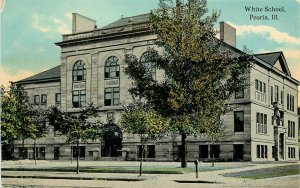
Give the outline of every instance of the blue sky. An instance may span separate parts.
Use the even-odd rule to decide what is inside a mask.
[[[49,0],[6,0],[1,15],[1,82],[5,84],[10,80],[13,81],[19,80],[60,64],[60,48],[53,44],[62,40],[62,34],[67,34],[71,32],[71,13],[75,12],[91,18],[97,21],[98,27],[101,27],[120,18],[140,14],[146,13],[158,7],[158,0]],[[241,49],[245,45],[255,53],[269,52],[274,51],[283,51],[293,76],[300,81],[300,16],[299,14],[300,0],[208,0],[208,8],[211,10],[221,10],[221,16],[219,20],[228,22],[237,29],[237,48]],[[266,6],[270,7],[279,8],[284,7],[285,12],[268,12],[264,11],[256,12],[247,12],[244,8],[249,6],[256,7],[265,9]],[[264,15],[270,18],[272,14],[277,14],[280,20],[250,20],[250,14],[256,16],[260,16]]]

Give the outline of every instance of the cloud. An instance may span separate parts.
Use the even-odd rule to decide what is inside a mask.
[[[31,27],[41,32],[49,32],[49,28],[46,27],[41,25],[40,23],[40,19],[41,19],[39,15],[35,13],[33,13],[32,16],[33,21],[31,26],[33,26]]]
[[[3,66],[1,66],[0,71],[1,74],[0,79],[0,85],[5,85],[3,86],[8,87],[11,81],[14,82],[28,77],[33,75],[34,73],[28,70],[18,70],[15,72],[9,71],[9,69],[8,69]]]
[[[62,34],[66,34],[71,33],[71,28],[63,21],[55,17],[53,19],[52,17],[52,22],[53,22],[55,26],[54,27],[56,28],[55,31]]]
[[[276,42],[279,43],[298,44],[296,45],[300,44],[300,38],[299,38],[292,36],[285,32],[282,32],[271,26],[261,25],[236,25],[230,22],[227,23],[229,24],[236,28],[237,34],[238,36],[242,36],[247,34],[250,33],[258,34],[264,36],[262,37],[267,37],[268,40],[271,40]]]

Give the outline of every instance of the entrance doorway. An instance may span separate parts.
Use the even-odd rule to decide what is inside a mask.
[[[233,160],[236,161],[241,161],[245,160],[243,158],[244,149],[244,145],[242,144],[234,144],[233,147]]]
[[[101,147],[101,156],[104,157],[118,157],[122,155],[121,151],[120,151],[122,148],[122,132],[120,128],[115,124],[108,124],[104,126],[103,133],[103,137]]]

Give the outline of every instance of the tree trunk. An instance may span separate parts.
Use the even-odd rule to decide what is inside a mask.
[[[214,140],[212,143],[212,167],[214,167]]]
[[[36,156],[37,156],[36,151],[36,139],[34,139],[34,150],[33,155],[34,153],[34,157],[35,167],[36,165],[36,159],[37,161]]]
[[[142,164],[144,152],[145,148],[143,144],[142,147],[142,154],[140,160],[140,168],[139,173],[141,177],[142,174]]]
[[[79,174],[79,140],[76,141],[77,155],[76,154],[77,161],[76,174]]]
[[[24,140],[26,140],[22,138],[22,149],[21,156],[22,154],[21,158],[24,159],[25,159],[25,151],[24,147],[25,149],[24,144]]]
[[[181,156],[181,168],[186,168],[187,166],[187,155],[186,157],[187,153],[187,148],[186,148],[187,146],[186,141],[186,137],[187,137],[186,133],[182,133],[181,136],[182,151]]]

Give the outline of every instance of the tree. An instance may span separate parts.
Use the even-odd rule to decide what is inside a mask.
[[[82,142],[86,142],[90,140],[95,140],[101,137],[101,125],[103,124],[98,121],[91,119],[98,116],[98,107],[95,107],[92,103],[83,108],[77,113],[65,112],[60,111],[57,107],[50,107],[48,114],[49,124],[53,126],[55,131],[58,131],[65,135],[68,143],[76,143],[76,156],[77,162],[76,173],[79,174],[79,144]]]
[[[182,0],[176,0],[175,4],[170,0],[159,0],[159,8],[150,14],[150,26],[153,32],[157,37],[156,45],[164,49],[163,53],[159,53],[153,49],[149,49],[148,61],[153,62],[158,68],[163,70],[165,75],[165,79],[158,82],[151,76],[134,55],[128,54],[125,55],[125,62],[129,65],[125,68],[125,72],[133,81],[133,86],[130,90],[131,94],[146,99],[147,102],[152,105],[154,110],[163,117],[171,118],[172,129],[174,133],[181,133],[183,154],[181,157],[181,167],[187,167],[186,156],[186,135],[203,134],[205,122],[210,120],[210,114],[214,109],[223,108],[228,98],[235,92],[241,91],[248,86],[248,75],[251,65],[250,61],[252,57],[242,52],[233,52],[227,45],[215,38],[217,31],[213,28],[219,16],[219,12],[213,12],[209,17],[205,0],[187,0],[185,4]]]
[[[34,124],[36,128],[34,133],[33,134],[32,138],[34,141],[34,148],[33,157],[36,165],[37,156],[36,143],[36,139],[43,137],[48,131],[48,127],[46,126],[47,116],[47,110],[39,108],[35,108],[37,109],[33,109],[33,124]]]
[[[122,114],[121,123],[122,127],[125,132],[130,133],[139,137],[141,146],[140,169],[140,177],[142,174],[142,165],[143,157],[145,150],[145,145],[150,142],[155,142],[163,137],[166,133],[167,129],[169,125],[169,121],[165,119],[155,112],[150,106],[145,103],[138,100],[134,100],[134,102],[130,104],[124,109],[124,113]]]
[[[33,112],[32,107],[29,102],[27,94],[22,87],[12,82],[8,91],[2,85],[1,92],[1,109],[2,107],[1,115],[1,145],[13,145],[16,140],[21,139],[22,141],[22,148],[21,157],[23,158],[25,157],[24,140],[28,138],[32,138],[36,131],[36,127],[33,122]]]

